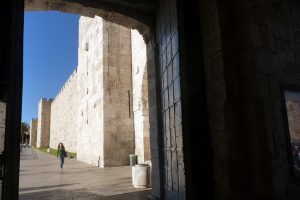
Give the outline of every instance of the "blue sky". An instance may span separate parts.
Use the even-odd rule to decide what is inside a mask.
[[[70,14],[50,11],[44,12],[25,12],[24,27],[24,61],[23,84],[23,98],[22,121],[30,123],[31,118],[37,118],[38,104],[40,98],[54,98],[64,83],[75,69],[77,67],[78,35],[78,29],[79,15]]]

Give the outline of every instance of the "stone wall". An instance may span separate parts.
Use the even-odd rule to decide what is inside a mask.
[[[242,111],[243,127],[249,155],[252,159],[248,164],[250,166],[257,166],[249,169],[250,181],[256,180],[255,185],[251,185],[252,189],[251,193],[255,193],[254,198],[275,199],[294,198],[298,199],[300,187],[289,183],[293,180],[290,168],[293,167],[289,161],[290,151],[286,135],[285,113],[283,113],[283,106],[285,106],[282,96],[282,89],[289,87],[300,87],[300,68],[299,55],[300,47],[299,32],[300,2],[292,0],[283,1],[270,0],[263,2],[249,2],[249,4],[242,3],[236,10],[240,16],[236,30],[237,39],[234,43],[239,44],[237,50],[239,69],[242,80],[240,84],[240,96],[243,107]]]
[[[74,72],[73,72],[51,104],[51,112],[50,135],[50,148],[56,149],[59,142],[63,143],[67,151],[73,152],[77,152],[77,133],[78,101],[78,87],[77,72],[76,68]]]
[[[48,100],[44,98],[42,98],[39,103],[38,110],[38,114],[37,133],[37,141],[36,145],[38,148],[42,147],[46,148],[49,147],[50,137],[50,126],[51,108],[51,104],[53,99],[50,99]]]
[[[131,54],[131,30],[119,25],[108,22],[103,23],[103,73],[103,85],[104,101],[103,112],[104,116],[103,120],[104,132],[104,166],[112,166],[129,165],[129,154],[134,154],[134,128],[133,123],[132,100]]]
[[[202,32],[201,36],[203,41],[203,59],[205,71],[205,76],[207,88],[207,108],[209,115],[209,119],[210,132],[214,154],[213,166],[214,180],[214,185],[216,193],[216,199],[230,199],[231,195],[237,190],[234,186],[230,188],[230,172],[237,172],[237,176],[242,176],[238,173],[244,172],[239,165],[246,162],[242,159],[246,157],[241,150],[237,151],[232,150],[230,145],[239,147],[231,137],[234,137],[236,133],[232,127],[235,122],[235,111],[233,109],[235,103],[233,98],[229,98],[228,96],[233,96],[227,94],[228,90],[226,86],[225,67],[224,64],[222,46],[222,33],[220,29],[221,25],[221,20],[218,11],[218,4],[216,0],[210,1],[211,2],[202,0],[200,6],[199,5],[201,16],[201,28]],[[226,74],[233,76],[236,73],[235,66],[231,66],[231,70],[226,71]],[[238,163],[235,165],[230,165],[228,157],[232,155],[231,163]],[[231,89],[232,94],[237,91],[237,89]],[[234,80],[232,78],[232,82],[238,85]],[[230,144],[228,142],[232,140]],[[240,184],[236,185],[239,187]]]
[[[214,151],[214,170],[216,199],[242,199],[246,196],[250,199],[280,199],[295,198],[300,187],[291,183],[293,179],[291,171],[292,166],[289,161],[290,151],[288,145],[285,118],[282,88],[299,88],[300,84],[299,52],[300,48],[299,31],[300,5],[298,1],[291,0],[283,1],[270,0],[264,1],[229,1],[232,3],[226,3],[219,1],[208,1],[202,0],[200,7],[202,27],[203,52],[206,77],[208,106],[210,129]]]
[[[160,165],[161,160],[159,156],[160,152],[159,133],[158,123],[159,123],[158,115],[157,96],[157,87],[160,87],[157,84],[156,58],[156,54],[154,42],[153,40],[150,45],[149,43],[146,48],[147,56],[147,67],[148,89],[148,105],[150,132],[151,167],[151,174],[152,192],[153,198],[159,197],[161,189],[161,176]]]
[[[99,17],[92,18],[86,17],[81,17],[79,23],[79,37],[78,60],[78,119],[77,142],[77,159],[83,162],[96,166],[104,167],[104,159],[103,150],[104,140],[103,113],[104,100],[103,93],[103,41],[103,25],[105,22]]]
[[[134,153],[134,133],[133,124],[132,101],[131,59],[131,50],[130,29],[108,22],[103,21],[100,17],[91,18],[85,17],[81,17],[79,27],[79,42],[78,83],[78,106],[79,110],[78,123],[77,150],[78,160],[94,165],[102,167],[129,165],[128,155]]]
[[[132,79],[133,101],[134,124],[135,140],[135,152],[138,156],[138,162],[142,163],[146,160],[150,160],[150,133],[148,105],[148,87],[147,66],[146,45],[142,37],[137,30],[131,30],[131,37],[132,59]]]
[[[37,127],[38,119],[32,118],[30,122],[30,140],[29,144],[32,146],[36,146],[37,138]]]

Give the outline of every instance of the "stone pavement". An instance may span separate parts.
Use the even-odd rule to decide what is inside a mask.
[[[19,199],[22,200],[72,200],[146,200],[151,190],[149,189],[136,189],[132,187],[131,170],[131,166],[107,168],[103,169],[82,163],[73,158],[66,158],[63,172],[59,173],[59,163],[56,157],[30,148],[26,148],[21,151],[20,170],[20,174]]]

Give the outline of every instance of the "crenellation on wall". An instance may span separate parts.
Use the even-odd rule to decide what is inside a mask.
[[[57,149],[58,144],[61,142],[63,143],[67,151],[73,152],[77,152],[77,140],[76,136],[77,130],[77,121],[78,93],[78,89],[77,70],[76,68],[65,83],[63,87],[55,98],[51,105],[51,110],[50,141],[50,148]]]
[[[62,87],[59,91],[58,93],[53,100],[54,103],[58,97],[59,97],[61,93],[63,93],[65,88],[69,86],[68,85],[72,82],[73,83],[77,77],[77,68],[76,68],[69,77]]]

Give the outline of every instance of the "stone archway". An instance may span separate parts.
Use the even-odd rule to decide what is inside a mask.
[[[111,3],[107,1],[95,1],[87,0],[89,1],[75,0],[70,1],[60,0],[25,0],[25,11],[40,11],[55,10],[70,13],[78,14],[89,17],[99,16],[105,20],[118,24],[131,29],[137,29],[143,37],[146,43],[150,41],[153,36],[155,23],[155,12],[157,5],[156,1],[147,0],[145,1],[121,1],[123,0],[114,1]]]
[[[132,28],[137,28],[142,35],[147,45],[147,67],[149,83],[148,92],[151,97],[149,100],[149,114],[150,127],[151,152],[153,164],[152,185],[152,193],[155,197],[165,199],[187,199],[187,193],[192,193],[188,176],[189,170],[189,166],[185,165],[189,160],[189,152],[184,150],[183,143],[186,143],[185,148],[189,148],[187,137],[188,132],[184,130],[186,114],[183,108],[187,101],[183,101],[184,98],[189,98],[181,94],[181,89],[189,85],[185,83],[186,78],[182,72],[185,57],[184,50],[184,41],[179,39],[179,35],[182,40],[184,31],[182,11],[182,1],[172,0],[160,0],[158,5],[150,0],[83,0],[57,1],[27,0],[25,3],[25,9],[29,10],[29,4],[34,5],[31,10],[50,10],[50,5],[54,11],[61,5],[61,12],[67,2],[71,3],[76,3],[80,6],[106,10],[108,13],[102,12],[100,16],[109,21],[131,24]],[[6,4],[4,8],[9,14],[2,14],[2,18],[4,22],[2,36],[5,40],[1,48],[5,59],[3,61],[7,78],[4,82],[5,86],[2,96],[6,97],[8,118],[6,120],[6,128],[5,135],[9,136],[5,143],[6,144],[5,151],[11,152],[5,161],[4,172],[5,179],[4,186],[4,199],[18,199],[18,186],[19,154],[17,146],[19,142],[19,121],[21,116],[22,86],[22,61],[23,21],[24,1],[5,1]],[[148,26],[145,28],[139,27],[137,22],[132,24],[125,20],[124,16],[128,16],[130,19],[138,21]]]

